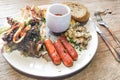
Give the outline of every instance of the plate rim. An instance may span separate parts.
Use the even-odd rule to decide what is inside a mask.
[[[55,78],[55,77],[63,77],[63,76],[67,76],[73,74],[76,72],[82,70],[83,68],[86,67],[91,61],[95,55],[98,47],[98,35],[97,35],[97,32],[95,31],[95,34],[97,38],[96,39],[97,42],[96,42],[96,48],[93,53],[94,53],[93,56],[92,55],[88,62],[86,62],[86,64],[83,65],[82,68],[78,69],[76,71],[73,71],[69,73],[63,74],[63,75],[61,74],[61,75],[53,76],[53,75],[52,76],[43,76],[44,75],[40,76],[39,74],[36,75],[36,74],[33,73],[33,74],[30,73],[25,71],[24,71],[16,67],[16,66],[13,65],[13,63],[12,63],[8,60],[8,58],[2,53],[3,56],[5,60],[8,62],[9,65],[10,65],[17,70],[23,73],[28,74],[33,76],[37,76],[37,77],[44,77],[44,78]],[[93,24],[95,23],[93,22],[92,18],[89,18],[89,20],[93,22]],[[48,6],[48,5],[40,5],[40,6]],[[94,26],[94,25],[93,25]],[[95,29],[95,28],[94,28]]]

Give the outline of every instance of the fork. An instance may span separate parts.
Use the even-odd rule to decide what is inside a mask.
[[[112,46],[110,42],[106,37],[104,33],[100,30],[98,26],[100,26],[96,23],[97,22],[93,20],[94,22],[94,26],[96,30],[96,31],[101,37],[105,42],[108,47],[112,53],[112,54],[117,61],[120,62],[120,53],[117,49],[116,51],[116,48]]]
[[[109,32],[112,36],[114,40],[115,40],[119,47],[120,47],[120,42],[116,36],[115,35],[111,28],[107,25],[105,21],[103,21],[103,19],[101,17],[99,12],[97,12],[93,15],[95,15],[97,20],[98,24],[105,27]]]

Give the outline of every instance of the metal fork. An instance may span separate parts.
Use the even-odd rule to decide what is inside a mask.
[[[112,36],[114,40],[115,40],[119,47],[120,47],[120,42],[116,36],[115,35],[111,28],[107,25],[105,21],[103,21],[103,19],[101,17],[99,12],[97,12],[93,15],[95,15],[97,20],[98,24],[105,27],[109,32]]]
[[[120,62],[120,53],[117,49],[116,51],[116,48],[112,46],[110,42],[106,37],[104,33],[100,30],[98,26],[100,26],[96,23],[97,22],[93,20],[94,22],[94,26],[97,32],[102,38],[105,42],[108,47],[112,53],[112,54],[117,61]]]

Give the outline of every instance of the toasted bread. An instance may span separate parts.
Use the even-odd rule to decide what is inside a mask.
[[[87,8],[83,5],[79,3],[73,2],[64,2],[63,4],[67,5],[67,7],[68,5],[71,10],[71,12],[72,18],[76,20],[77,21],[82,22],[86,22],[89,18],[90,14]]]

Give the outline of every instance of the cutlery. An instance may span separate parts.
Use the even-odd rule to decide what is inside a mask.
[[[106,37],[103,32],[99,29],[97,23],[93,22],[95,23],[94,26],[97,32],[102,38],[105,42],[108,47],[112,53],[112,54],[117,61],[120,62],[120,52],[119,52],[112,46],[110,42]]]
[[[120,42],[116,36],[115,35],[111,28],[107,25],[105,21],[103,21],[102,17],[101,17],[99,12],[97,12],[93,15],[95,15],[97,20],[98,24],[105,27],[109,32],[112,36],[114,40],[115,40],[119,47],[120,47]]]

